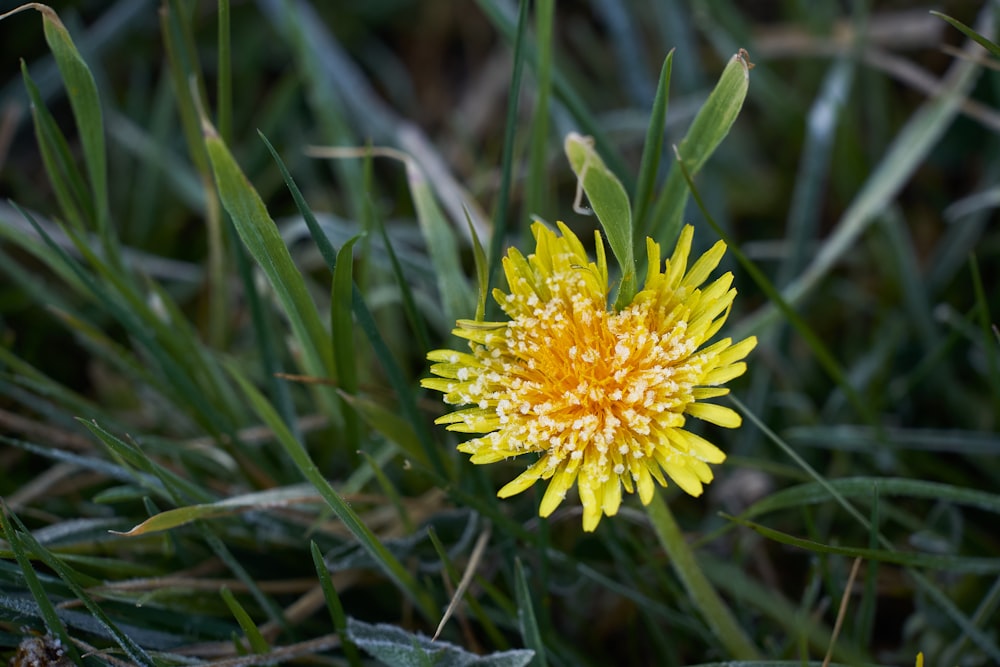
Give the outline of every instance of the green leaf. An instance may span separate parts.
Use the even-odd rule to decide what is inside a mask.
[[[630,203],[625,189],[612,171],[608,169],[596,151],[592,139],[571,132],[565,139],[564,149],[571,166],[578,179],[578,184],[586,194],[590,206],[599,219],[612,250],[618,260],[622,276],[615,307],[629,303],[636,292],[636,268],[633,249],[633,233]]]
[[[42,13],[46,41],[53,55],[65,83],[83,151],[95,207],[97,227],[103,241],[108,242],[113,238],[110,229],[107,180],[107,163],[101,103],[92,73],[80,54],[68,32],[54,11],[41,5],[38,10]],[[117,246],[105,246],[108,250]]]
[[[696,116],[685,137],[677,147],[677,153],[691,176],[696,175],[721,142],[729,132],[741,109],[748,91],[750,63],[746,51],[740,50],[729,61],[715,87]],[[688,186],[678,164],[674,165],[661,192],[654,205],[650,220],[649,236],[663,243],[671,244],[680,232],[683,214],[688,198]]]
[[[535,652],[523,649],[498,652],[482,656],[471,653],[451,643],[432,640],[424,635],[410,633],[396,626],[387,624],[369,624],[350,618],[348,624],[348,635],[362,649],[389,667],[424,667],[428,665],[439,667],[525,667],[531,660]]]
[[[60,208],[67,222],[76,229],[81,230],[86,229],[86,221],[93,218],[93,200],[75,163],[67,141],[41,98],[41,94],[28,72],[28,68],[22,60],[22,73],[25,86],[29,96],[37,143],[40,151],[48,178]]]

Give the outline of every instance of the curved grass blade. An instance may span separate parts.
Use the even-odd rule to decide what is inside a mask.
[[[952,17],[935,10],[931,10],[930,14],[938,17],[947,22],[991,53],[995,58],[1000,58],[1000,45],[982,35],[963,23]]]
[[[119,245],[110,225],[110,213],[107,178],[107,161],[102,109],[94,77],[79,52],[68,31],[52,8],[40,3],[27,3],[14,10],[0,16],[0,20],[25,9],[33,9],[42,14],[44,35],[64,83],[83,151],[93,205],[93,222],[111,263],[118,268],[122,267]],[[23,71],[27,79],[27,69]]]
[[[853,477],[824,481],[826,483],[810,482],[778,491],[755,503],[739,516],[745,520],[784,509],[798,509],[805,505],[817,504],[829,501],[831,490],[844,499],[871,501],[875,490],[880,498],[892,497],[920,498],[940,502],[947,502],[971,507],[994,514],[1000,514],[1000,494],[955,486],[950,484],[905,478],[867,477]]]

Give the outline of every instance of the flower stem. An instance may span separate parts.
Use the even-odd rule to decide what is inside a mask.
[[[647,509],[648,516],[660,542],[669,556],[674,570],[710,628],[733,658],[740,660],[760,660],[760,654],[699,567],[693,553],[684,538],[669,508],[658,490]]]

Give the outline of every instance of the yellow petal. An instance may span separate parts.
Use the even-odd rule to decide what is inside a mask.
[[[580,480],[579,489],[580,498],[584,509],[583,518],[583,529],[587,532],[592,532],[598,524],[602,515],[601,507],[597,500],[596,495],[592,486],[592,480],[588,477],[581,476]]]
[[[744,374],[746,370],[746,365],[743,361],[713,369],[703,378],[702,382],[706,385],[714,386],[723,384],[731,380]]]
[[[640,465],[639,474],[636,484],[640,499],[643,505],[647,505],[651,502],[655,488],[650,470],[649,465]]]
[[[689,455],[701,461],[715,464],[722,463],[726,458],[726,454],[716,446],[707,440],[691,432],[681,429],[675,429],[671,434],[675,437],[683,439],[687,446],[687,451]]]
[[[621,484],[618,475],[612,474],[608,480],[603,484],[602,493],[602,509],[605,515],[612,516],[616,514],[621,503]]]
[[[575,472],[568,472],[564,470],[560,470],[554,474],[543,496],[539,510],[540,517],[547,517],[555,510],[565,497],[567,492],[572,486],[576,478]]]
[[[681,489],[690,495],[696,497],[700,496],[703,491],[702,482],[694,472],[681,462],[673,462],[669,465],[664,467],[667,474]]]
[[[720,240],[713,245],[710,249],[699,258],[687,273],[681,283],[681,286],[691,288],[697,287],[705,281],[713,270],[717,267],[726,250],[726,246],[725,242]]]
[[[547,457],[543,456],[526,470],[499,490],[497,494],[499,498],[506,498],[520,493],[529,488],[543,475],[547,462]]]
[[[720,354],[720,364],[729,364],[744,359],[755,347],[757,343],[757,337],[751,336],[730,347]]]
[[[696,402],[688,405],[685,409],[686,413],[696,418],[727,428],[736,428],[740,426],[742,422],[740,415],[733,410],[727,407],[709,403],[700,403]]]
[[[690,225],[685,225],[682,230],[672,255],[667,261],[665,270],[666,284],[672,289],[679,287],[681,280],[687,266],[687,262],[693,236],[693,227]]]

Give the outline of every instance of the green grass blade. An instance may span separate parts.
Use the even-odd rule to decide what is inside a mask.
[[[817,234],[824,190],[831,167],[831,160],[837,134],[838,122],[843,116],[855,74],[855,60],[844,57],[831,65],[824,79],[822,87],[809,112],[807,123],[807,134],[801,153],[791,200],[789,206],[785,236],[788,244],[787,253],[778,270],[775,282],[784,287],[798,274],[809,255],[809,249]]]
[[[375,216],[372,210],[371,217],[385,248],[392,270],[394,279],[399,290],[405,315],[416,338],[419,349],[426,350],[431,349],[430,336],[428,332],[424,316],[417,307],[411,287],[404,274],[402,266],[381,218]],[[370,196],[366,201],[367,209],[374,209]],[[475,241],[478,245],[478,237]]]
[[[444,313],[447,320],[453,322],[468,316],[475,306],[471,287],[462,266],[460,249],[454,230],[445,218],[437,202],[432,185],[419,165],[413,159],[406,159],[407,180],[419,222],[435,272],[438,288],[441,293]]]
[[[359,387],[352,310],[353,262],[353,247],[360,237],[356,236],[345,243],[338,253],[336,266],[333,272],[333,280],[331,300],[331,347],[335,365],[338,371],[338,383],[340,391],[351,396],[357,394]],[[361,434],[356,414],[352,410],[344,413],[344,442],[349,449],[357,449],[360,445]]]
[[[184,3],[173,0],[166,0],[160,11],[160,16],[162,36],[179,115],[190,158],[194,163],[197,172],[204,178],[210,174],[209,162],[203,139],[196,102],[192,94],[192,81],[194,81],[200,99],[208,99],[204,89],[204,80],[198,60],[190,30],[190,19]]]
[[[659,169],[661,156],[663,152],[663,145],[666,116],[669,104],[670,87],[674,49],[667,54],[662,66],[646,133],[638,175],[636,193],[633,203],[632,222],[636,230],[645,230],[650,227],[646,219],[649,208],[653,201],[653,193]],[[643,242],[642,235],[635,235],[639,243]]]
[[[493,228],[488,250],[489,256],[489,274],[491,283],[498,272],[504,248],[504,243],[507,233],[509,202],[514,163],[514,145],[516,130],[518,123],[518,103],[520,95],[521,77],[524,61],[524,46],[526,38],[530,1],[520,0],[514,43],[513,66],[507,104],[503,145],[500,166],[501,180],[495,214],[493,218]],[[446,313],[451,320],[461,318],[462,314],[453,311]]]
[[[550,187],[548,183],[546,165],[548,144],[553,51],[553,35],[555,0],[539,0],[535,5],[535,25],[538,59],[535,75],[536,83],[536,99],[531,125],[527,174],[524,189],[524,202],[521,220],[524,227],[535,216],[545,217],[549,214]]]
[[[719,80],[695,118],[684,138],[677,147],[678,161],[670,171],[666,182],[655,203],[649,220],[651,225],[640,236],[649,236],[662,243],[672,244],[680,232],[684,209],[688,199],[688,185],[681,166],[692,176],[697,174],[728,133],[740,112],[748,91],[750,63],[745,52],[741,51],[733,56],[723,71]]]
[[[740,516],[745,520],[783,509],[797,509],[805,506],[830,501],[831,493],[841,498],[862,501],[871,501],[873,489],[877,489],[879,498],[892,497],[918,498],[966,506],[994,514],[1000,514],[1000,494],[961,487],[945,483],[903,478],[861,476],[823,481],[826,483],[810,482],[778,491],[755,503]]]
[[[206,145],[221,200],[229,214],[243,243],[265,274],[274,290],[290,323],[296,338],[303,351],[305,370],[312,375],[336,381],[337,375],[328,342],[328,337],[315,304],[308,292],[302,275],[293,260],[263,202],[240,168],[212,125],[202,118]]]
[[[952,17],[931,9],[930,14],[938,17],[947,22],[991,53],[995,58],[1000,58],[1000,45],[999,45],[963,23]]]
[[[526,647],[534,651],[534,657],[531,664],[535,667],[547,667],[547,662],[545,645],[540,632],[535,615],[533,604],[533,597],[529,588],[523,565],[519,557],[515,562],[515,591],[517,603],[519,628]]]
[[[232,139],[232,49],[230,25],[231,21],[230,0],[218,0],[218,46],[217,117],[217,124],[222,140],[228,144]]]
[[[361,667],[361,657],[356,646],[347,635],[347,619],[342,603],[334,585],[320,549],[314,541],[310,541],[310,551],[313,562],[328,608],[334,628],[342,643],[342,647],[350,667]]]
[[[227,587],[223,586],[219,592],[221,596],[233,615],[246,637],[251,650],[258,655],[270,652],[270,646],[266,640],[262,635],[250,616]]]
[[[26,65],[22,61],[22,72],[26,89],[32,102],[32,115],[35,127],[36,138],[49,180],[64,216],[70,225],[79,230],[86,229],[87,221],[93,219],[93,200],[88,192],[82,176],[74,163],[67,141],[41,98],[39,90],[29,75]]]
[[[812,540],[800,538],[768,527],[758,523],[723,513],[723,517],[753,530],[767,539],[818,554],[832,554],[911,567],[952,571],[957,573],[976,574],[995,574],[1000,572],[1000,558],[980,558],[913,552],[897,552],[878,549],[845,547],[825,544]]]
[[[54,605],[33,567],[22,543],[20,534],[14,530],[9,514],[12,514],[6,504],[0,498],[0,527],[17,563],[20,568],[20,572],[37,605],[41,616],[49,633],[61,642],[68,655],[76,664],[80,664],[80,658],[76,651],[75,646],[71,641],[66,627],[58,615]]]

